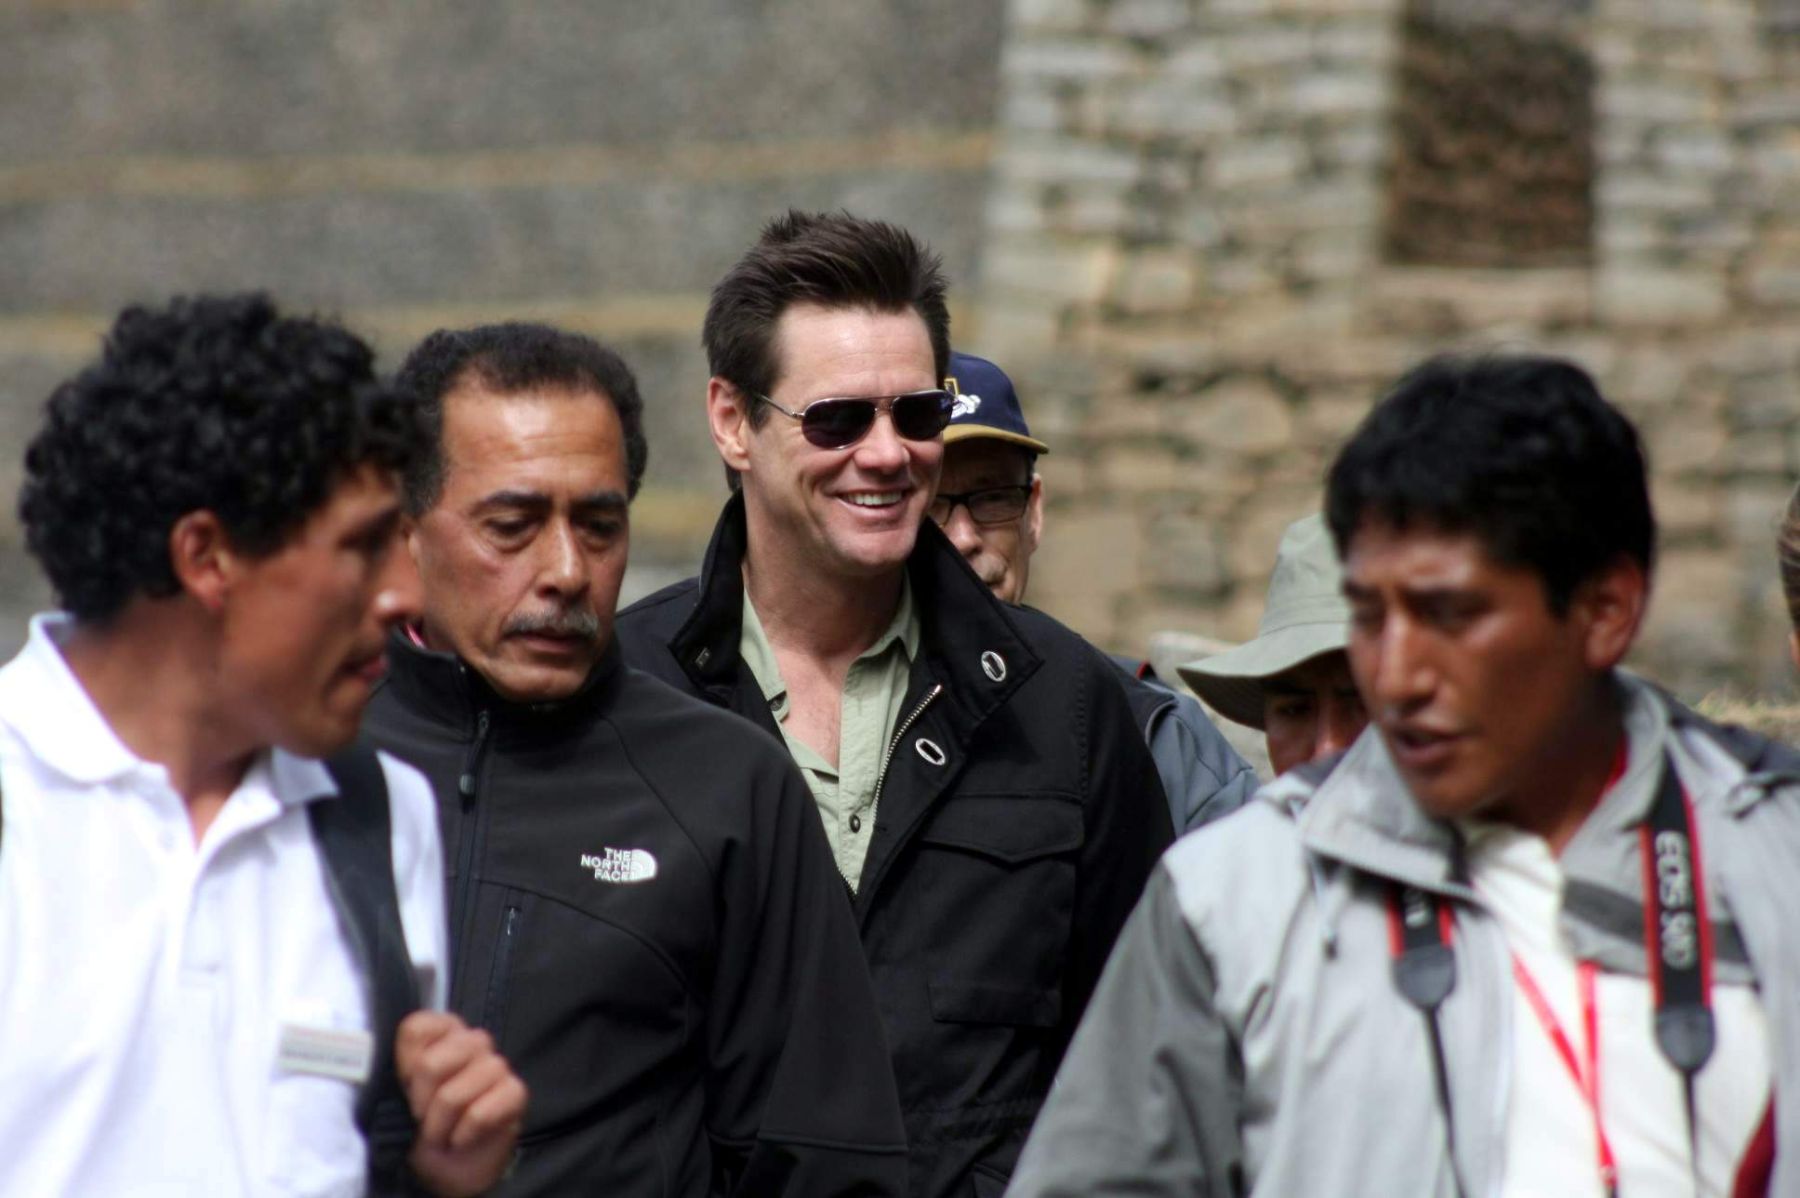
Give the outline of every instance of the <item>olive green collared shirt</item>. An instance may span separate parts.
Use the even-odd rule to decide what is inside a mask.
[[[787,732],[788,694],[773,651],[746,589],[738,651],[756,680],[792,756],[814,795],[838,870],[854,888],[860,877],[874,827],[873,809],[882,762],[903,705],[912,663],[919,651],[920,629],[909,582],[904,579],[900,599],[888,628],[850,665],[841,696],[838,764],[834,768],[820,753]]]

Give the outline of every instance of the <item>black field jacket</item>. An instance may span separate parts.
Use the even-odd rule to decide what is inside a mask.
[[[912,1194],[918,1196],[999,1194],[1117,935],[1171,834],[1170,818],[1154,768],[1111,664],[1076,635],[1040,613],[994,600],[934,526],[925,524],[908,567],[923,634],[878,794],[875,829],[853,904],[891,1044],[910,1145]],[[647,598],[620,614],[618,636],[630,663],[758,723],[781,743],[762,693],[739,655],[745,529],[741,498],[731,500],[716,531],[700,576]]]
[[[904,1190],[904,1139],[885,1041],[851,918],[810,795],[792,762],[756,730],[625,666],[611,649],[581,693],[562,703],[525,707],[504,702],[460,661],[393,638],[390,673],[365,716],[364,737],[424,771],[438,796],[449,887],[453,1010],[490,1032],[531,1091],[518,1165],[497,1196],[884,1195]]]

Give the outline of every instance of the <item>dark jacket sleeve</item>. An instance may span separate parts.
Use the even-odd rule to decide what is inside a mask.
[[[754,791],[751,835],[731,847],[721,866],[721,944],[707,1015],[709,1126],[721,1172],[717,1192],[741,1195],[901,1195],[907,1186],[905,1136],[887,1043],[844,884],[836,872],[810,793],[797,771],[772,743],[747,767],[745,781]]]
[[[1118,935],[1142,893],[1161,854],[1174,839],[1169,809],[1153,760],[1132,715],[1124,693],[1105,661],[1095,655],[1076,718],[1085,720],[1088,769],[1084,807],[1085,833],[1078,869],[1076,911],[1064,986],[1063,1026],[1067,1037],[1078,1023]]]

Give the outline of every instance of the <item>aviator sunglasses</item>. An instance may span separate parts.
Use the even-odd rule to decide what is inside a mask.
[[[799,423],[802,434],[809,443],[822,449],[842,449],[857,443],[870,431],[879,412],[887,411],[897,435],[908,440],[923,441],[937,438],[949,424],[953,402],[952,394],[940,388],[884,397],[860,397],[824,398],[811,402],[799,411],[789,410],[765,395],[750,390],[745,393]]]

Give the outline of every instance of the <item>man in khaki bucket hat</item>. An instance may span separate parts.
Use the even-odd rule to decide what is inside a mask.
[[[1181,665],[1178,672],[1207,704],[1230,720],[1264,731],[1271,764],[1277,774],[1347,748],[1367,724],[1367,717],[1350,673],[1346,650],[1349,609],[1341,593],[1342,572],[1324,519],[1315,513],[1287,527],[1280,542],[1265,609],[1256,638],[1230,650]]]

